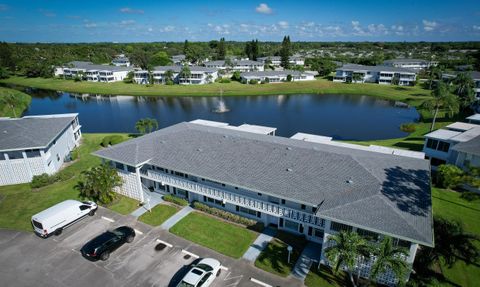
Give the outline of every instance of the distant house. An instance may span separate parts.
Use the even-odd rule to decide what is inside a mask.
[[[477,152],[471,152],[473,147],[478,145],[480,133],[480,125],[476,124],[460,122],[455,122],[441,129],[432,132],[425,135],[425,141],[423,150],[427,159],[429,159],[431,164],[432,170],[436,170],[439,165],[444,164],[453,164],[463,168],[467,166],[467,163],[479,165],[480,163],[478,154],[480,147]]]
[[[94,64],[90,62],[80,61],[73,61],[62,67],[57,67],[55,70],[55,76],[62,76],[66,79],[73,79],[77,77],[80,77],[88,81],[95,82],[107,82],[105,83],[121,81],[126,78],[129,72],[134,70],[130,67],[117,66],[103,65]]]
[[[269,56],[265,57],[261,57],[256,60],[262,62],[265,66],[268,62],[270,66],[276,67],[280,67],[281,65],[281,57],[279,56]],[[289,64],[294,65],[304,66],[305,62],[305,59],[301,57],[297,56],[291,56],[289,59]]]
[[[218,70],[214,68],[203,67],[199,66],[189,66],[190,72],[190,77],[182,77],[181,74],[182,66],[158,66],[153,69],[152,73],[153,83],[156,84],[164,84],[168,80],[166,76],[167,71],[172,71],[172,80],[174,83],[186,85],[193,84],[205,84],[213,82],[218,78]],[[134,71],[134,81],[139,84],[149,84],[149,72],[145,70]]]
[[[480,125],[480,114],[478,113],[475,114],[470,116],[465,119],[470,123]]]
[[[181,66],[186,63],[186,56],[182,54],[178,55],[175,55],[171,57],[171,58],[173,65],[176,65]]]
[[[241,78],[243,82],[249,83],[251,80],[255,80],[259,82],[265,82],[274,83],[287,81],[288,75],[292,76],[291,81],[302,81],[315,80],[314,74],[310,73],[291,70],[284,70],[282,71],[263,71],[245,72],[241,74]]]
[[[397,80],[398,85],[407,86],[411,86],[415,84],[416,76],[417,72],[413,70],[388,66],[369,66],[353,64],[346,64],[341,67],[336,69],[336,73],[332,80],[335,82],[341,82],[364,83],[368,82],[382,84],[393,84]]]
[[[123,54],[119,54],[112,60],[112,64],[116,66],[120,66],[129,67],[131,64],[129,58],[127,57]]]
[[[32,180],[33,176],[45,173],[52,174],[58,171],[62,165],[69,157],[71,151],[78,145],[82,135],[78,118],[78,114],[56,114],[58,115],[31,116],[20,118],[0,118],[0,185],[8,185],[29,182]]]
[[[391,60],[388,60],[384,61],[383,65],[387,66],[410,69],[418,71],[418,70],[427,69],[431,67],[432,66],[437,66],[438,62],[434,61],[430,61],[419,59],[395,59]]]
[[[216,61],[209,61],[204,63],[205,67],[211,68],[215,68],[221,70],[226,70],[243,72],[260,71],[264,71],[264,65],[263,63],[258,61],[244,60],[233,60],[231,61],[232,65],[230,66],[227,65],[225,60],[218,60]]]

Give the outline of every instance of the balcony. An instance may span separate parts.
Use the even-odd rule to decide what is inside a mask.
[[[162,172],[150,170],[142,171],[141,176],[151,180],[157,181],[174,187],[190,191],[229,203],[241,206],[268,214],[296,221],[302,223],[306,223],[322,227],[325,225],[325,220],[313,215],[290,208],[252,198],[223,190],[199,183],[180,177],[167,174]]]

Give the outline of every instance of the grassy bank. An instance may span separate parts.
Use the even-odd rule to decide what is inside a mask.
[[[71,80],[15,77],[10,77],[12,78],[0,80],[1,83],[12,84],[29,87],[53,90],[82,93],[107,94],[143,96],[218,96],[222,89],[225,96],[275,95],[282,94],[300,94],[304,93],[323,94],[353,94],[374,96],[382,98],[408,102],[413,105],[424,97],[429,96],[430,92],[419,87],[402,87],[386,85],[368,84],[352,84],[336,83],[324,79],[320,79],[313,81],[250,85],[234,82],[222,84],[216,83],[205,85],[194,85],[190,86],[180,85],[154,85],[149,87],[145,85],[131,84],[126,84],[122,82],[110,83],[86,82],[75,82]]]
[[[25,110],[27,109],[30,104],[31,100],[30,96],[22,92],[12,89],[0,87],[0,117],[20,117]],[[14,95],[15,103],[13,104],[13,108],[6,103],[4,99],[8,95]]]
[[[67,180],[49,185],[42,188],[33,190],[28,183],[15,185],[4,186],[0,186],[0,228],[32,231],[30,220],[32,215],[41,211],[57,203],[67,199],[78,199],[78,191],[73,188],[78,181],[80,172],[100,163],[100,159],[90,154],[100,148],[100,144],[102,140],[107,134],[83,134],[83,142],[79,150],[79,157],[77,161],[60,172],[68,172],[74,176]],[[129,213],[139,206],[137,201],[124,197],[119,197],[109,208],[123,214]],[[121,134],[125,140],[129,137],[125,134]]]

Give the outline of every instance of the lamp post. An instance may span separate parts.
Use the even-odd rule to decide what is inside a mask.
[[[290,263],[291,253],[293,249],[292,246],[289,245],[287,248],[288,252],[288,263]]]

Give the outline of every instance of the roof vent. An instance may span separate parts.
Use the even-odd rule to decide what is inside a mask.
[[[197,151],[202,152],[202,149],[201,148],[197,148]]]
[[[346,183],[351,184],[353,184],[353,180],[349,179],[346,181]]]
[[[286,171],[290,171],[289,172],[293,170],[291,168],[287,168]]]
[[[292,148],[290,147],[285,148],[288,150],[292,150]]]

